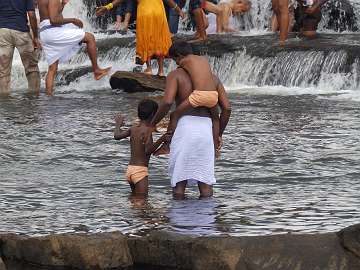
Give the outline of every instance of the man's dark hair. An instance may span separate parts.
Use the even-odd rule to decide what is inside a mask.
[[[138,106],[138,118],[141,120],[152,120],[150,119],[154,116],[158,109],[158,105],[157,102],[154,101],[149,99],[145,99],[141,101]]]
[[[190,54],[193,54],[193,50],[191,45],[188,43],[184,41],[179,41],[181,42],[174,42],[170,48],[169,51],[169,55],[171,58],[175,58],[181,56],[186,56]]]

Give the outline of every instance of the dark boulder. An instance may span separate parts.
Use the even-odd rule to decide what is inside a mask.
[[[125,91],[130,93],[137,92],[144,92],[165,91],[165,77],[153,76],[138,72],[132,72],[120,71],[115,73],[111,76],[110,83],[112,89],[121,89]]]

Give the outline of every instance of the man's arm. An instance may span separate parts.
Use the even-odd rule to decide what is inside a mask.
[[[70,23],[72,23],[81,28],[83,27],[83,25],[81,21],[77,19],[73,18],[63,18],[62,13],[60,12],[62,9],[62,2],[61,4],[59,0],[49,0],[48,8],[49,10],[49,15],[50,23],[53,25],[62,25]]]
[[[41,48],[41,44],[38,37],[38,28],[37,19],[35,11],[29,11],[27,12],[31,28],[33,36],[33,44],[35,49]]]
[[[218,85],[217,89],[218,93],[218,98],[219,106],[221,107],[220,120],[220,131],[219,133],[220,137],[222,136],[225,129],[229,121],[231,113],[231,106],[229,101],[228,96],[226,92],[224,87],[219,79],[215,76],[217,81],[218,81]]]
[[[126,130],[121,130],[121,126],[122,127],[124,123],[124,119],[121,115],[117,115],[115,118],[115,122],[114,139],[116,140],[120,140],[130,136],[131,134],[131,130],[130,128]]]
[[[172,0],[164,0],[164,1],[169,7],[177,12],[180,16],[180,17],[185,18],[185,14],[182,10],[179,5]]]
[[[150,123],[153,127],[155,127],[157,123],[161,121],[169,111],[171,107],[175,100],[176,94],[177,94],[178,84],[176,76],[176,70],[175,70],[168,75],[166,79],[166,86],[164,96],[157,111],[155,115]]]
[[[126,0],[113,0],[113,1],[105,6],[101,6],[96,8],[96,16],[102,16],[108,12],[109,11],[118,6]],[[136,0],[132,0],[134,1]]]

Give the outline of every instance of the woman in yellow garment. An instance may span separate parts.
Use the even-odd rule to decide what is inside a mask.
[[[164,77],[164,72],[163,67],[164,59],[168,52],[172,44],[171,37],[167,21],[164,5],[162,0],[138,0],[136,27],[136,53],[143,63],[146,63],[147,67],[144,73],[152,74],[151,63],[151,58],[157,58],[159,69],[157,74]],[[125,0],[114,0],[113,2],[105,6],[97,8],[96,15],[99,16],[104,14],[109,10],[122,3]],[[185,16],[180,7],[172,0],[164,0],[170,7],[178,12],[181,17]]]

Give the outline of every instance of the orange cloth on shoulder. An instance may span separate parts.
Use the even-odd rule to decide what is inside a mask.
[[[208,91],[194,90],[190,96],[189,97],[189,101],[192,107],[204,107],[211,108],[215,106],[218,102],[218,92],[216,91]]]
[[[148,167],[142,166],[129,165],[127,169],[126,176],[127,179],[129,183],[137,184],[135,183],[137,183],[144,178],[149,175],[148,171]]]
[[[153,56],[164,56],[168,55],[168,51],[172,44],[171,35],[169,29],[165,11],[164,5],[162,0],[140,0],[138,4],[137,11],[136,34],[136,53],[138,57],[140,57],[143,62],[150,60]]]

